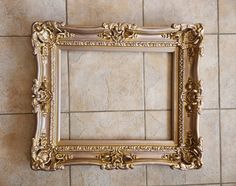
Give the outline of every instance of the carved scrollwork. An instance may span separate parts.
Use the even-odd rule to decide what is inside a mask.
[[[175,163],[170,167],[173,169],[187,170],[192,169],[198,169],[202,167],[202,138],[197,139],[199,140],[194,140],[193,136],[191,132],[188,132],[187,134],[186,143],[178,149],[175,153],[169,154],[163,156],[163,159],[166,159],[177,163]]]
[[[202,24],[199,23],[194,25],[182,24],[173,24],[171,27],[178,30],[175,32],[165,33],[161,35],[163,38],[167,38],[176,40],[180,47],[181,46],[183,48],[187,48],[188,55],[191,57],[198,54],[203,55],[203,48],[201,45],[201,44],[203,40],[203,32],[204,30]]]
[[[43,111],[41,112],[45,114],[48,113],[50,107],[49,106],[50,101],[52,97],[52,95],[49,89],[48,88],[48,83],[46,79],[45,79],[41,82],[40,82],[36,79],[34,79],[34,83],[32,89],[33,94],[32,95],[33,98],[32,105],[34,109],[34,112],[37,113],[39,111]]]
[[[132,39],[138,36],[137,35],[135,32],[135,28],[136,30],[137,25],[133,24],[121,23],[103,23],[102,28],[103,26],[104,30],[103,32],[98,34],[98,36],[104,39],[115,42],[115,43],[119,43],[123,42],[128,39]]]
[[[123,151],[119,150],[114,150],[109,152],[103,153],[96,157],[101,161],[101,169],[105,169],[109,170],[116,169],[126,169],[133,168],[133,162],[136,158],[136,156],[130,153],[127,153]]]
[[[55,170],[64,169],[64,166],[61,164],[68,160],[73,158],[72,155],[68,154],[60,153],[50,144],[49,144],[47,139],[46,134],[43,133],[40,137],[39,140],[37,140],[33,138],[32,155],[32,169],[35,170]]]
[[[197,113],[199,114],[201,109],[202,101],[202,88],[201,81],[194,81],[190,78],[189,77],[188,81],[185,86],[186,91],[183,94],[183,99],[186,104],[185,107],[188,116],[189,116],[193,113]]]
[[[48,21],[44,22],[35,22],[32,27],[32,45],[34,49],[34,54],[41,54],[42,58],[43,58],[47,55],[48,55],[50,47],[55,44],[57,38],[57,34],[62,32],[64,31],[60,28],[64,26],[64,23],[57,22],[53,21]]]

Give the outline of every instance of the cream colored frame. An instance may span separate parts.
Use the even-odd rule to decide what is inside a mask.
[[[35,113],[37,113],[37,127],[31,151],[32,155],[31,165],[33,170],[52,170],[63,169],[64,165],[81,164],[99,165],[103,169],[127,169],[139,164],[157,164],[168,165],[172,168],[184,170],[201,168],[202,164],[202,141],[199,135],[199,128],[198,123],[201,104],[202,87],[198,75],[198,60],[199,56],[202,52],[203,28],[201,24],[190,25],[182,24],[178,25],[174,24],[169,28],[138,28],[135,24],[117,23],[104,24],[100,27],[83,27],[69,26],[62,23],[51,21],[44,22],[35,22],[32,27],[32,42],[34,53],[37,57],[38,73],[33,86],[33,105]],[[172,103],[173,129],[172,140],[165,141],[145,140],[60,140],[60,83],[61,79],[60,70],[62,49],[72,50],[73,49],[81,50],[126,51],[143,51],[172,52],[174,57],[173,72]]]

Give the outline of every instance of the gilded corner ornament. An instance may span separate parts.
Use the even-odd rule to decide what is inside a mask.
[[[39,111],[40,111],[45,114],[49,112],[50,106],[50,101],[52,97],[52,93],[51,92],[49,89],[47,80],[45,79],[41,82],[40,82],[36,79],[34,79],[34,83],[32,89],[33,94],[32,95],[33,98],[32,105],[34,109],[35,114],[36,113]]]
[[[112,41],[116,43],[120,43],[126,41],[124,40],[132,39],[138,36],[137,35],[135,31],[135,30],[137,27],[138,26],[134,24],[120,23],[103,23],[102,28],[103,26],[104,30],[103,32],[98,34],[98,36],[106,40]]]
[[[175,153],[169,154],[163,156],[163,160],[164,159],[168,160],[174,163],[170,166],[173,169],[187,170],[194,169],[199,169],[201,168],[203,164],[202,159],[202,154],[203,150],[202,145],[202,138],[194,139],[192,132],[188,132],[187,135],[185,143],[177,149]]]
[[[50,47],[55,44],[57,38],[57,34],[63,31],[59,28],[64,26],[64,23],[52,21],[47,21],[43,22],[35,22],[32,27],[32,45],[34,50],[34,54],[41,54],[43,59],[44,57],[48,55]]]
[[[188,81],[185,86],[186,91],[183,94],[183,99],[186,104],[185,107],[188,116],[190,116],[192,114],[200,114],[202,102],[202,85],[201,81],[194,81],[190,78],[188,78]]]
[[[202,45],[204,29],[203,30],[203,25],[200,23],[198,23],[193,25],[191,24],[172,24],[172,28],[178,30],[174,32],[164,33],[161,35],[163,38],[167,38],[176,40],[178,44],[181,48],[186,49],[188,50],[188,54],[190,57],[196,55],[203,55],[203,47],[200,45]]]
[[[133,169],[133,163],[136,158],[136,155],[131,154],[133,153],[124,152],[126,151],[117,150],[113,150],[115,151],[106,152],[99,155],[96,157],[100,160],[101,164],[101,169],[105,169],[109,170],[116,169]]]
[[[34,139],[33,137],[33,143],[31,151],[32,155],[32,157],[31,166],[33,170],[46,170],[44,171],[57,170],[64,169],[64,168],[63,162],[73,158],[73,156],[69,154],[61,153],[57,152],[57,150],[53,145],[49,144],[46,134],[42,133],[42,134],[39,139]]]

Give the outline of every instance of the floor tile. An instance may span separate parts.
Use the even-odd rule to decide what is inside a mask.
[[[55,1],[45,0],[37,1],[39,0],[27,0],[15,1],[4,0],[0,1],[0,20],[1,24],[0,31],[0,35],[30,35],[31,33],[31,26],[33,22],[38,21],[54,20],[57,21],[65,21],[66,16],[65,9],[65,0],[59,0]]]
[[[107,0],[85,0],[87,1],[81,0],[68,0],[68,16],[69,24],[74,24],[82,26],[98,26],[102,25],[103,22],[122,22],[133,23],[142,26],[142,0],[111,0],[113,1]]]
[[[235,63],[236,53],[235,54],[236,46],[236,35],[222,35],[224,36],[220,36],[220,84],[221,108],[236,108],[236,101],[235,96],[236,98],[236,80],[235,82],[236,76],[236,67]]]
[[[171,140],[172,138],[172,132],[171,113],[173,112],[169,111],[147,111],[146,114],[146,139],[159,140]]]
[[[221,184],[224,186],[236,186],[236,183],[231,183],[229,184]]]
[[[72,183],[70,184],[73,186],[81,185],[86,186],[138,186],[144,186],[146,185],[145,180],[145,166],[137,166],[132,170],[112,170],[106,171],[108,170],[102,170],[101,171],[99,167],[89,166],[80,166],[76,167],[72,167],[71,172]]]
[[[173,55],[170,53],[145,53],[145,81],[146,109],[170,109],[171,107],[171,101],[172,81]]]
[[[236,1],[234,0],[219,0],[219,25],[220,33],[236,33],[236,24],[235,20],[236,14]]]
[[[93,113],[71,113],[71,139],[144,139],[144,116],[143,112],[97,112]]]
[[[223,182],[236,182],[236,170],[235,172],[236,166],[236,157],[235,155],[236,151],[234,147],[234,145],[236,142],[236,138],[235,134],[236,128],[236,110],[222,110],[221,113],[221,126],[222,132],[221,130],[222,140],[222,145],[221,143],[222,149],[222,178]]]
[[[61,140],[65,139],[69,139],[69,127],[70,129],[69,124],[69,114],[67,113],[61,113],[60,120],[60,136]]]
[[[61,112],[68,112],[69,110],[69,86],[68,77],[69,77],[68,73],[68,69],[67,52],[69,51],[62,51],[61,58]]]
[[[67,167],[64,171],[49,172],[35,171],[31,170],[30,165],[30,150],[32,143],[32,138],[34,134],[36,126],[36,117],[31,114],[25,115],[0,115],[0,168],[0,185],[4,186],[7,185],[15,186],[18,185],[31,186],[32,184],[38,186],[44,185],[57,186],[69,186],[69,170]]]
[[[32,91],[33,79],[36,78],[36,68],[37,64],[36,59],[33,55],[32,50],[31,43],[29,38],[17,38],[13,37],[9,38],[5,37],[0,39],[1,44],[0,47],[0,107],[0,113],[27,113],[32,112],[33,108],[31,105],[32,99]]]
[[[70,102],[71,111],[87,111],[120,110],[138,110],[143,109],[144,100],[143,96],[143,57],[142,53],[125,53],[121,52],[117,53],[109,52],[69,52],[70,84],[70,95],[71,97]]]
[[[204,164],[202,168],[198,170],[186,171],[173,170],[168,167],[162,166],[148,166],[147,175],[148,173],[148,185],[171,185],[192,184],[215,183],[220,182],[220,167],[219,136],[219,111],[211,110],[206,110],[201,114],[200,121],[200,134],[203,138],[203,162]]]
[[[203,42],[204,50],[204,56],[199,58],[199,77],[202,81],[203,91],[203,108],[218,108],[219,104],[218,91],[218,65],[217,44],[217,36],[215,35],[206,35],[204,39],[204,44]]]
[[[178,23],[176,24],[183,23],[203,23],[204,26],[207,33],[217,33],[217,0],[197,0],[199,1],[193,0],[144,0],[144,26],[158,26],[162,25],[169,26],[173,23]]]

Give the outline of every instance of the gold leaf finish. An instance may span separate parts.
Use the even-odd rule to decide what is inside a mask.
[[[137,29],[137,25],[133,24],[121,23],[103,23],[102,28],[103,26],[104,30],[103,32],[98,34],[98,36],[104,39],[115,42],[115,43],[119,43],[123,42],[128,39],[132,39],[138,36],[137,35],[135,32],[136,27]]]
[[[198,132],[199,124],[199,113],[202,102],[202,89],[201,82],[198,78],[198,58],[202,54],[203,26],[200,24],[191,25],[183,24],[178,25],[174,24],[169,28],[138,28],[135,24],[121,23],[105,23],[101,26],[97,27],[76,27],[53,21],[46,21],[44,22],[35,22],[32,27],[32,40],[33,52],[37,58],[38,73],[33,86],[33,102],[34,112],[37,113],[37,127],[31,151],[32,157],[32,169],[37,170],[54,170],[63,169],[64,165],[77,164],[83,164],[98,165],[103,169],[111,170],[114,169],[129,169],[138,164],[160,164],[168,165],[172,168],[184,170],[201,168],[202,164],[202,140],[199,136]],[[168,52],[173,53],[173,89],[172,93],[173,117],[172,121],[173,129],[173,135],[171,140],[96,140],[61,140],[59,135],[60,121],[60,76],[60,54],[63,49],[74,50],[74,49],[102,51],[161,52]]]
[[[40,83],[36,78],[34,81],[34,83],[32,88],[33,94],[32,96],[33,98],[32,104],[34,108],[34,111],[36,114],[39,110],[43,112],[44,113],[48,113],[50,106],[49,108],[50,101],[52,96],[47,84],[48,84],[46,79],[42,80],[44,81]]]
[[[185,144],[179,148],[176,152],[172,154],[164,155],[163,158],[177,163],[173,163],[173,165],[171,165],[171,168],[175,169],[186,170],[193,169],[197,169],[201,168],[203,164],[202,159],[202,138],[197,139],[199,140],[194,140],[193,136],[191,132],[188,132],[187,135]]]
[[[126,169],[133,168],[133,163],[136,158],[136,156],[130,153],[125,152],[120,150],[114,150],[109,152],[100,154],[97,158],[101,161],[101,169],[105,169],[109,170],[116,169]]]
[[[190,77],[188,80],[188,81],[185,86],[186,92],[184,92],[184,102],[186,103],[185,108],[188,115],[189,116],[193,113],[200,113],[202,102],[202,90],[201,81],[194,82]]]
[[[68,154],[58,153],[56,149],[52,145],[48,144],[48,140],[46,136],[46,134],[42,134],[40,138],[38,140],[34,139],[33,140],[33,145],[31,150],[32,154],[32,165],[31,165],[33,170],[53,170],[64,169],[64,165],[62,165],[62,163],[68,160],[73,158],[72,155]]]

